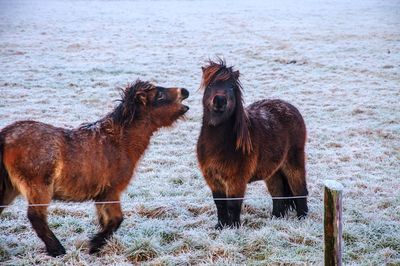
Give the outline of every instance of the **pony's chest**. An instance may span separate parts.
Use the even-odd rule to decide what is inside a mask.
[[[242,170],[244,168],[246,168],[246,160],[244,157],[243,159],[236,157],[231,156],[227,156],[223,154],[213,153],[215,154],[209,154],[199,162],[202,170],[205,174],[221,180],[228,179],[232,176],[238,175]]]
[[[241,160],[240,156],[237,156],[234,151],[232,151],[226,152],[225,150],[221,149],[203,149],[199,154],[198,158],[199,160],[200,165],[206,165],[210,168],[224,168],[228,166],[229,165],[235,164]]]
[[[226,161],[234,161],[241,160],[242,155],[236,150],[233,142],[229,140],[224,141],[220,141],[213,143],[204,141],[205,137],[202,137],[203,141],[198,143],[197,150],[198,159],[200,163],[205,163],[212,162],[223,163]]]

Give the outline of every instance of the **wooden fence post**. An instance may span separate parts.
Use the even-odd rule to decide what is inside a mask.
[[[342,265],[342,197],[343,185],[333,180],[326,180],[324,183],[324,238],[325,245],[324,254],[324,265],[327,266],[338,265]]]

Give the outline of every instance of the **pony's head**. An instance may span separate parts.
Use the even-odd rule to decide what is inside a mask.
[[[135,119],[149,119],[158,127],[162,127],[169,126],[174,123],[177,119],[181,117],[189,110],[188,106],[182,104],[182,101],[188,97],[189,93],[186,89],[173,87],[171,88],[156,86],[148,82],[138,80],[134,83],[129,85],[124,89],[121,102],[114,113],[114,119],[122,125],[129,125]]]
[[[227,67],[224,61],[219,58],[217,62],[215,62],[210,60],[207,65],[202,67],[203,74],[202,78],[201,87],[204,90],[203,101],[204,114],[209,126],[216,127],[228,121],[234,121],[234,130],[236,134],[236,148],[241,149],[245,152],[252,149],[248,125],[249,125],[249,120],[243,105],[242,92],[242,87],[239,78],[240,74],[238,70],[234,70],[233,67]]]

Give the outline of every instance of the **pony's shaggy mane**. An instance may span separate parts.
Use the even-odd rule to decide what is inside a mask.
[[[82,124],[79,129],[87,129],[91,130],[96,131],[103,129],[107,132],[111,133],[115,133],[113,125],[117,125],[121,127],[126,127],[131,125],[135,118],[139,115],[137,105],[138,105],[138,101],[136,96],[141,92],[146,92],[156,87],[152,83],[143,81],[137,79],[134,83],[130,83],[125,87],[121,89],[121,99],[116,101],[120,102],[110,113],[103,118],[95,122]]]
[[[136,82],[129,84],[122,90],[120,104],[111,112],[109,116],[113,121],[113,122],[117,123],[122,126],[129,126],[132,122],[138,113],[137,106],[138,102],[136,97],[139,92],[146,92],[150,90],[155,88],[155,86],[149,82],[142,81],[138,79]]]
[[[235,115],[235,121],[234,128],[236,135],[236,148],[237,150],[241,149],[243,153],[247,153],[252,151],[252,144],[249,129],[250,122],[246,111],[243,105],[242,91],[243,89],[241,83],[239,79],[240,74],[238,70],[234,71],[233,66],[227,67],[226,62],[222,59],[218,57],[217,62],[210,60],[209,59],[208,64],[202,67],[203,73],[202,81],[200,87],[200,89],[204,90],[208,87],[214,83],[218,81],[225,81],[232,80],[234,87],[234,91],[236,99]]]

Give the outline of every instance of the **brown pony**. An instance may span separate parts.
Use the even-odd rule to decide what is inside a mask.
[[[298,110],[290,104],[281,100],[262,100],[254,103],[244,109],[242,98],[242,88],[239,78],[239,71],[234,71],[232,67],[227,67],[224,61],[217,62],[210,61],[208,65],[202,68],[203,74],[201,87],[204,91],[203,102],[203,118],[201,130],[197,145],[197,155],[201,169],[206,181],[212,192],[217,209],[218,221],[216,228],[220,229],[225,226],[236,227],[240,226],[240,216],[242,200],[225,200],[221,198],[244,198],[247,183],[259,180],[264,180],[272,196],[304,196],[308,194],[305,175],[305,156],[304,149],[306,138],[306,130],[304,121]],[[291,207],[295,209],[298,217],[305,217],[308,211],[306,197],[296,199],[273,199],[273,209],[272,214],[277,217],[282,217]]]
[[[99,202],[110,201],[119,201],[121,193],[128,185],[138,161],[147,147],[154,132],[160,128],[172,125],[178,118],[182,117],[189,108],[181,103],[189,94],[187,90],[182,88],[163,88],[138,80],[124,90],[121,102],[111,113],[96,122],[71,130],[60,128],[34,121],[20,121],[5,127],[0,133],[0,205],[10,204],[17,195],[21,194],[27,199],[29,204],[44,204],[44,206],[28,206],[28,216],[33,228],[45,244],[48,255],[55,256],[65,254],[65,249],[50,229],[47,222],[47,205],[53,199],[78,202],[92,200]],[[101,229],[90,241],[90,253],[95,253],[105,244],[107,239],[117,230],[123,219],[120,203],[110,204],[95,204]],[[0,213],[4,210],[0,206]]]

